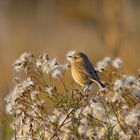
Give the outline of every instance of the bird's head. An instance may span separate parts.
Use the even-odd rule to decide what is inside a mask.
[[[78,52],[79,53],[75,53],[72,55],[68,56],[71,60],[72,63],[76,62],[80,62],[83,61],[84,58],[88,58],[87,57],[84,53]]]

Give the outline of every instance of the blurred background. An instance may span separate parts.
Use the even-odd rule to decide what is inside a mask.
[[[15,59],[19,57],[21,53],[26,52],[31,52],[37,55],[46,52],[51,57],[57,57],[60,62],[63,63],[66,61],[65,58],[66,53],[70,50],[73,50],[85,52],[90,58],[94,64],[105,56],[109,56],[114,57],[119,56],[123,58],[124,64],[124,69],[126,73],[131,74],[136,74],[140,64],[140,0],[0,0],[0,78],[0,139],[4,140],[9,139],[10,134],[9,129],[5,120],[4,105],[4,100],[5,95],[9,92],[12,87],[12,78],[15,74],[13,68],[11,66]]]

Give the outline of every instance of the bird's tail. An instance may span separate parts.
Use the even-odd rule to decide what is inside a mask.
[[[91,81],[95,82],[102,88],[106,88],[106,85],[104,84],[99,80],[97,80],[91,79]]]
[[[104,84],[100,81],[97,83],[103,88],[104,88],[107,86]]]

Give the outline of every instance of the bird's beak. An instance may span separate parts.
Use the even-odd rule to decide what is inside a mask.
[[[74,58],[72,56],[68,56],[70,58]]]
[[[68,61],[71,63],[74,61],[73,56],[69,55],[70,56],[67,56]]]

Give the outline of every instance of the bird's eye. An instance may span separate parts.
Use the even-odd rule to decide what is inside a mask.
[[[76,56],[74,56],[75,61],[77,59],[79,58]]]

